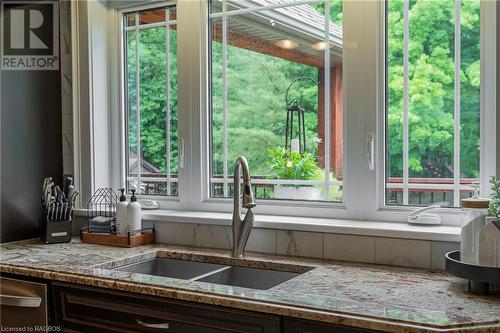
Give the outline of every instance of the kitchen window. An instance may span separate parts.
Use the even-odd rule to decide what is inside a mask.
[[[209,18],[210,32],[210,94],[211,98],[210,121],[210,197],[215,198],[232,197],[232,191],[234,162],[238,156],[244,155],[250,164],[254,193],[258,199],[272,199],[343,202],[343,93],[342,72],[343,46],[342,1],[311,1],[297,4],[291,1],[246,0],[242,1],[211,1]]]
[[[178,127],[177,86],[177,51],[176,6],[169,6],[145,10],[129,12],[123,15],[123,22],[125,85],[125,106],[127,118],[127,181],[128,189],[135,189],[140,194],[178,196]]]
[[[331,0],[214,0],[210,1],[181,1],[174,5],[163,3],[119,10],[123,45],[123,107],[126,118],[123,162],[128,189],[137,188],[141,194],[156,196],[161,207],[195,211],[231,212],[232,208],[233,169],[236,156],[243,155],[248,158],[257,205],[253,212],[260,214],[363,220],[405,221],[411,206],[439,204],[445,207],[458,207],[461,198],[471,195],[476,182],[480,183],[482,193],[486,193],[488,176],[495,174],[494,86],[491,74],[484,68],[494,61],[494,34],[484,32],[495,24],[495,11],[488,10],[489,2],[480,0],[444,0],[440,5],[430,0],[349,1]],[[457,210],[441,210],[445,224],[457,224]]]
[[[386,65],[387,80],[386,87],[386,199],[387,205],[423,205],[438,204],[449,207],[459,207],[461,198],[472,196],[474,183],[479,183],[480,141],[480,45],[480,0],[445,1],[423,0],[414,1],[402,0],[389,0],[387,4]]]

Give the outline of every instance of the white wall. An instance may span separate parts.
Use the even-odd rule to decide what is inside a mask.
[[[500,133],[499,135],[500,127],[500,55],[500,18],[500,6],[497,1],[496,5],[497,9],[497,41],[496,47],[497,53],[496,57],[497,61],[497,67],[496,65],[497,73],[496,80],[497,84],[496,88],[497,94],[496,111],[496,125],[497,133],[496,140],[497,144],[496,161],[496,174],[497,178],[500,178]]]
[[[84,206],[96,188],[119,186],[113,182],[118,177],[113,177],[112,154],[119,154],[119,149],[114,149],[111,140],[111,123],[115,121],[118,108],[117,104],[112,103],[110,97],[114,96],[117,85],[113,78],[116,69],[110,67],[110,59],[116,56],[116,28],[115,11],[109,8],[108,1],[83,0],[72,3],[72,15],[73,87],[75,92],[73,96],[73,126],[74,130],[73,139],[75,183],[80,190],[82,206]]]

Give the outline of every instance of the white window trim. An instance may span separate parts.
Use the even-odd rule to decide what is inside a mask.
[[[123,171],[126,175],[125,182],[123,186],[125,188],[128,181],[135,180],[139,185],[142,180],[150,180],[151,178],[140,176],[141,172],[141,145],[139,140],[137,146],[137,164],[138,172],[136,177],[128,175],[126,168],[127,164],[127,154],[128,148],[124,146],[127,142],[126,123],[126,105],[125,98],[127,89],[125,78],[126,72],[125,65],[125,32],[128,33],[133,30],[136,41],[136,48],[134,51],[137,59],[136,72],[139,73],[140,60],[138,44],[140,30],[149,28],[166,27],[166,52],[169,53],[170,43],[170,26],[176,24],[176,20],[170,20],[170,7],[175,4],[174,0],[169,2],[152,5],[151,4],[122,9],[117,12],[117,28],[119,40],[119,52],[121,61],[119,70],[120,94],[120,112],[122,124],[120,128],[124,139],[120,149],[123,151]],[[170,95],[171,85],[170,79],[168,79],[165,86],[167,100],[166,103],[166,131],[167,135],[166,142],[166,176],[153,179],[157,181],[165,181],[167,184],[167,196],[171,196],[172,183],[178,183],[178,178],[172,178],[170,165],[171,161],[170,151],[171,147],[170,135]],[[140,11],[150,9],[155,9],[157,8],[164,9],[166,20],[163,22],[159,22],[147,24],[140,24]],[[124,15],[134,13],[135,17],[135,25],[127,27],[124,26]],[[136,104],[140,106],[140,77],[137,73],[135,86],[136,94]],[[136,115],[137,127],[137,137],[140,137],[140,112]],[[166,77],[169,78],[169,57],[167,57],[166,70]],[[174,196],[173,201],[178,201]]]
[[[124,27],[124,21],[123,16],[127,13],[150,9],[166,7],[174,5],[176,1],[157,1],[157,2],[124,7],[112,11],[116,13],[114,20],[117,34],[115,40],[117,47],[112,49],[118,50],[117,58],[113,59],[117,64],[116,82],[121,82],[117,88],[119,99],[119,104],[118,112],[120,115],[120,125],[117,130],[120,137],[120,160],[119,164],[121,170],[119,182],[121,188],[126,188],[127,183],[126,156],[127,130],[125,127],[126,122],[125,117],[125,86],[126,82],[125,78],[124,55],[125,57],[124,30],[135,30],[137,26],[133,29],[128,29]],[[169,196],[167,197],[161,197],[162,209],[181,209],[179,197]],[[141,195],[141,198],[158,200],[159,196]],[[172,24],[172,21],[168,20],[167,23],[156,24],[159,26],[165,26],[165,24]]]
[[[203,98],[194,111],[202,110],[202,119],[196,116],[192,116],[195,121],[201,120],[201,123],[192,124],[193,128],[202,128],[202,142],[197,142],[203,150],[200,155],[194,157],[195,165],[203,165],[204,169],[200,178],[201,184],[201,194],[194,203],[194,210],[221,212],[230,212],[233,208],[232,198],[214,198],[210,197],[210,181],[209,166],[210,160],[209,142],[210,138],[209,133],[209,105],[206,99],[209,95],[208,58],[209,47],[208,34],[208,7],[206,1],[191,1],[192,7],[190,13],[193,17],[200,17],[201,23],[199,33],[196,38],[201,41],[198,46],[198,52],[192,52],[200,55],[197,62],[200,66],[200,70],[193,68],[194,71],[203,73],[200,94]],[[257,214],[264,214],[312,217],[331,217],[349,219],[355,218],[355,215],[350,214],[343,203],[327,202],[290,201],[282,200],[277,201],[270,200],[258,200],[258,205],[252,210]],[[228,170],[228,174],[232,175],[232,170]],[[196,100],[196,96],[193,96],[192,100]],[[198,196],[194,192],[193,197]],[[286,211],[282,208],[286,207]]]
[[[384,127],[384,57],[384,1],[346,1],[344,7],[346,25],[349,17],[362,18],[365,24],[355,24],[344,31],[344,75],[344,108],[349,109],[344,118],[345,136],[344,140],[345,164],[351,166],[344,169],[344,203],[279,201],[259,200],[255,211],[257,215],[276,215],[290,221],[297,217],[310,217],[311,225],[318,218],[335,224],[338,219],[351,220],[405,222],[411,207],[384,207],[385,190],[384,143],[383,131],[375,130]],[[204,0],[178,0],[177,4],[178,26],[178,75],[179,137],[185,148],[183,167],[179,167],[179,198],[144,196],[160,201],[161,209],[170,209],[186,211],[232,212],[232,200],[209,198],[208,103],[208,31],[207,6]],[[88,153],[91,146],[85,132],[86,114],[81,111],[85,106],[85,67],[93,65],[85,62],[87,54],[79,52],[93,43],[84,44],[90,34],[92,19],[85,20],[78,16],[83,11],[73,12],[73,49],[75,118],[75,177],[82,191],[88,192],[103,185],[119,188],[125,186],[125,134],[123,109],[123,77],[122,12],[132,9],[118,9],[108,8],[108,50],[107,54],[110,102],[109,147],[120,147],[117,153],[112,149],[109,169],[103,172],[110,178],[107,183],[96,183],[96,173],[102,178],[102,172],[91,165],[96,153]],[[496,68],[496,3],[485,0],[481,0],[481,88],[481,114],[481,174],[494,174],[496,169],[496,71],[491,69]],[[376,146],[375,159],[375,170],[369,170],[366,143],[366,133],[374,133]],[[444,224],[457,225],[459,209],[444,209],[439,211],[444,219]],[[364,91],[365,98],[353,97],[348,94],[355,89]],[[140,8],[150,8],[168,5],[172,2],[157,2]],[[484,176],[480,182],[483,193],[488,188],[487,180]],[[376,54],[376,57],[363,58],[363,54]],[[192,24],[195,17],[199,17],[199,24]],[[73,8],[85,6],[72,4]]]
[[[496,3],[488,0],[480,0],[480,15],[481,19],[480,26],[481,33],[480,38],[481,59],[480,124],[481,141],[480,160],[480,190],[483,195],[489,195],[490,192],[488,178],[496,174],[496,145],[497,137],[495,128],[496,120],[496,16]],[[368,180],[369,186],[376,195],[377,200],[367,201],[369,205],[365,218],[380,221],[392,221],[396,222],[405,221],[407,214],[415,207],[395,206],[385,206],[385,139],[384,135],[385,125],[385,46],[383,42],[385,38],[385,12],[384,3],[380,1],[374,1],[367,4],[369,12],[379,13],[375,23],[377,28],[373,29],[372,36],[370,30],[366,31],[368,41],[380,41],[371,47],[372,54],[377,54],[377,60],[372,68],[376,68],[378,79],[374,82],[373,87],[377,86],[375,96],[370,96],[373,105],[377,105],[376,119],[371,119],[368,131],[373,131],[377,133],[377,169],[376,176]],[[460,225],[459,217],[461,210],[457,208],[443,208],[434,211],[443,217],[443,224]],[[373,79],[369,74],[367,81]]]

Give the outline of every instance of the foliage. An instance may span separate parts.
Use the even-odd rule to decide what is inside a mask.
[[[321,197],[327,200],[332,201],[342,201],[343,192],[343,188],[341,186],[334,184],[330,184],[328,194],[327,196],[325,185],[318,186],[321,190]],[[315,180],[324,182],[326,178],[325,175],[325,170],[321,169],[319,173],[318,171],[311,180]],[[330,171],[329,176],[330,182],[334,182],[337,180],[334,173]]]
[[[268,171],[265,163],[267,159],[267,148],[285,145],[286,104],[285,99],[286,90],[291,81],[300,76],[318,78],[318,69],[312,67],[228,45],[227,80],[228,97],[227,106],[228,167],[231,171],[234,162],[238,156],[243,155],[248,159],[253,175],[266,175]],[[212,44],[212,170],[214,174],[223,174],[223,104],[222,69],[222,52],[220,43],[215,41]],[[293,98],[301,91],[301,103],[305,109],[305,121],[307,145],[310,153],[315,153],[316,145],[313,140],[317,135],[317,112],[318,94],[317,87],[314,83],[307,81],[298,81],[293,87],[290,93]]]
[[[289,179],[300,180],[310,180],[317,176],[322,170],[317,165],[316,158],[311,154],[306,152],[302,153],[296,152],[292,152],[288,149],[281,147],[273,148],[268,150],[269,158],[267,164],[269,167],[273,178],[278,179],[291,180]]]
[[[493,192],[489,206],[488,215],[497,218],[495,219],[500,219],[500,179],[495,179],[497,178],[491,176],[490,181],[491,188]]]
[[[409,165],[411,177],[453,177],[454,98],[454,1],[414,0],[410,2],[409,71]],[[462,4],[461,37],[461,135],[460,139],[461,153],[461,174],[466,177],[478,177],[479,171],[479,0],[463,0]],[[403,66],[403,0],[392,0],[388,1],[387,62],[388,66],[387,73],[388,144],[389,150],[388,166],[389,176],[402,176]]]
[[[145,29],[141,30],[139,35],[140,81],[140,115],[141,137],[141,157],[164,173],[166,173],[166,152],[167,146],[166,119],[167,99],[170,107],[170,129],[169,138],[170,142],[171,168],[171,173],[177,173],[178,167],[177,159],[178,155],[177,140],[178,136],[177,123],[177,59],[176,55],[177,41],[175,30],[170,30],[170,54],[168,58],[169,66],[169,84],[170,94],[166,97],[166,30],[164,27]],[[136,75],[135,32],[128,32],[127,36],[128,48],[128,95],[129,115],[128,119],[129,131],[129,148],[131,153],[135,155],[137,150],[136,83]]]
[[[410,177],[453,177],[454,98],[454,0],[410,0],[409,99]],[[290,82],[300,76],[321,79],[317,68],[229,45],[227,59],[227,167],[230,171],[238,155],[245,155],[251,166],[252,175],[269,176],[268,147],[284,146],[286,114],[285,92]],[[135,43],[135,31],[127,32],[128,108],[128,135],[130,153],[137,150],[136,75],[140,75],[140,118],[142,157],[162,172],[166,172],[167,136],[171,140],[171,173],[177,173],[178,112],[177,107],[177,51],[176,30],[170,30],[169,80],[171,91],[168,97],[165,92],[165,82],[167,78],[165,27],[140,30],[140,69],[136,74]],[[479,177],[479,0],[462,0],[461,31],[461,137],[461,174],[465,177]],[[388,175],[393,177],[402,176],[403,95],[403,0],[389,0],[387,4],[387,117]],[[211,54],[211,168],[213,174],[222,174],[224,169],[222,59],[221,43],[213,40]],[[307,81],[297,83],[292,92],[299,96],[305,109],[305,123],[309,162],[318,158],[318,145],[314,140],[318,135],[318,86]],[[332,0],[330,6],[330,19],[336,24],[342,27],[342,0]],[[166,132],[167,99],[170,106],[170,134]],[[324,2],[311,5],[321,13],[325,13]],[[286,174],[273,171],[273,176],[282,177]],[[286,177],[305,177],[300,173]],[[220,20],[215,23],[220,29]]]

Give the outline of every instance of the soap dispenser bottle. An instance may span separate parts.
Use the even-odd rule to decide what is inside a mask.
[[[121,190],[120,188],[121,194],[118,204],[117,202],[116,213],[116,233],[119,235],[126,235],[128,230],[127,225],[128,227],[127,213],[127,209],[128,203],[125,194],[125,189],[122,188]]]
[[[137,233],[137,231],[141,229],[141,207],[139,203],[137,202],[137,198],[135,195],[135,190],[132,190],[132,195],[130,199],[130,203],[127,206],[127,215],[128,227],[131,234],[133,235]]]

